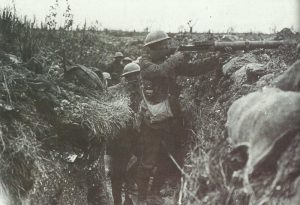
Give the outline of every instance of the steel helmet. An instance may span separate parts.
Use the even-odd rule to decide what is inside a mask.
[[[124,67],[123,74],[120,76],[124,76],[132,73],[139,72],[140,70],[140,66],[138,64],[134,63],[130,63],[128,64]]]
[[[122,60],[125,61],[132,62],[133,61],[130,57],[126,57]]]
[[[116,52],[114,56],[114,58],[121,57],[125,56],[120,52]]]
[[[144,43],[144,47],[161,41],[168,39],[170,39],[170,38],[166,32],[159,30],[151,32],[146,36]]]
[[[111,79],[111,75],[107,72],[104,72],[102,73],[104,78],[107,79]]]

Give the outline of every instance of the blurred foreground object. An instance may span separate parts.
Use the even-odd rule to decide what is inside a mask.
[[[230,108],[228,112],[227,126],[228,136],[234,146],[232,153],[232,158],[236,158],[239,164],[237,169],[243,168],[243,187],[250,196],[250,200],[249,204],[264,204],[267,200],[271,204],[288,204],[295,205],[299,204],[300,185],[299,181],[300,171],[300,92],[283,91],[277,88],[263,88],[263,90],[251,93],[235,101]]]

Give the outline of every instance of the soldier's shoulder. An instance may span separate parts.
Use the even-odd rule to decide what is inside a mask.
[[[120,66],[122,65],[114,61],[113,61],[109,63],[107,67],[108,67],[108,69]]]
[[[149,57],[151,56],[145,55],[141,57],[139,61],[139,66],[140,64],[141,71],[146,68],[150,65],[153,64],[152,59]]]
[[[150,55],[146,54],[143,54],[143,55],[139,57],[139,63],[144,61],[148,61],[151,60]]]

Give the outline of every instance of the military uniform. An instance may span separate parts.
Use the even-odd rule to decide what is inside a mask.
[[[122,74],[123,70],[123,65],[120,63],[122,62],[114,61],[112,63],[108,65],[108,70],[107,68],[106,72],[110,73],[111,77],[111,84],[114,85],[118,84],[120,81],[120,75]]]
[[[170,57],[154,60],[149,55],[145,55],[140,59],[141,75],[141,79],[143,86],[143,99],[139,108],[139,121],[141,132],[141,160],[138,171],[138,179],[139,195],[140,201],[145,200],[147,195],[147,186],[150,175],[154,175],[153,191],[157,193],[162,185],[164,176],[180,176],[180,174],[168,157],[168,153],[172,154],[181,164],[182,160],[182,155],[180,147],[184,135],[183,120],[179,103],[179,97],[180,91],[176,81],[176,76],[179,75],[191,76],[204,74],[220,65],[217,56],[207,59],[198,60],[188,64],[189,58],[182,53],[176,53]],[[164,101],[166,102],[171,111],[167,112],[156,120],[151,111],[151,104],[154,105]],[[145,88],[154,91],[150,98],[144,94]],[[157,170],[155,174],[152,170]]]
[[[122,189],[122,184],[126,182],[126,187],[128,190],[128,186],[132,186],[135,180],[128,176],[128,174],[135,175],[128,172],[127,167],[129,161],[132,155],[137,155],[137,142],[138,138],[137,131],[134,129],[133,120],[130,125],[120,131],[118,135],[109,143],[107,150],[109,155],[111,155],[111,174],[112,192],[114,200],[114,205],[121,205],[122,201],[121,195]],[[130,107],[136,114],[138,107],[138,105],[141,99],[139,92],[139,87],[138,82],[131,82],[129,83],[120,83],[114,86],[108,88],[108,92],[113,95],[119,93],[129,96],[130,100]],[[124,196],[128,198],[128,193]]]

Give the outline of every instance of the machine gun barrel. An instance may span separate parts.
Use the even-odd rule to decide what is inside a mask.
[[[234,42],[215,42],[215,44],[214,46],[216,50],[221,50],[227,47],[231,47],[234,50],[245,50],[243,49],[249,50],[261,48],[270,49],[275,49],[281,46],[290,44],[292,42],[286,41],[236,41]]]
[[[195,42],[191,45],[183,45],[179,46],[178,50],[181,51],[223,51],[227,48],[229,47],[233,50],[252,50],[260,48],[271,49],[275,49],[281,46],[288,45],[296,45],[296,42],[290,41],[280,40],[282,41],[237,41],[223,42],[213,41]]]

